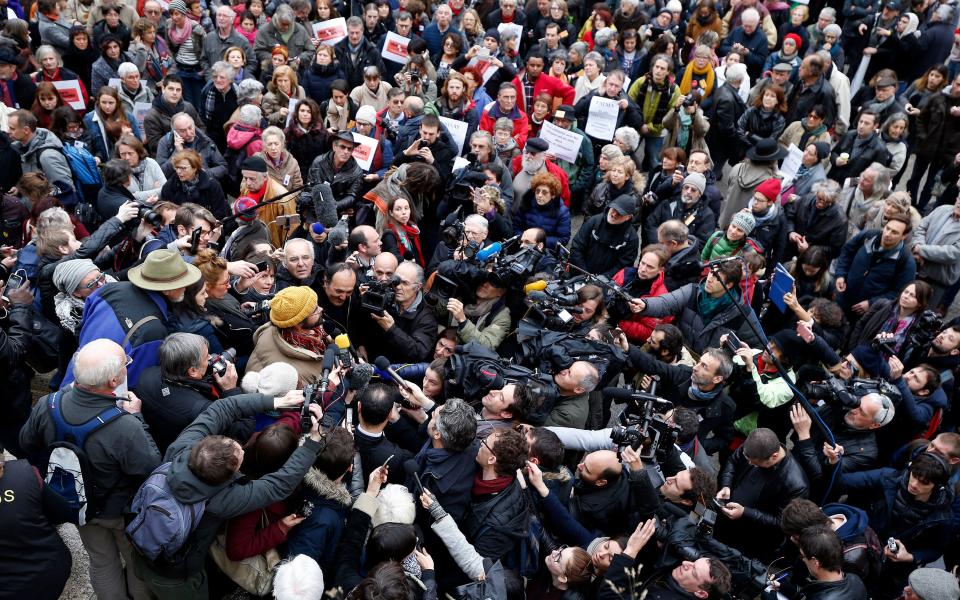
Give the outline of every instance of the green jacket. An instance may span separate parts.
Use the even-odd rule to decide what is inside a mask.
[[[662,135],[663,129],[663,119],[669,111],[678,105],[681,94],[678,85],[672,82],[667,83],[670,93],[670,97],[665,106],[661,105],[661,93],[655,91],[649,94],[643,94],[647,75],[639,78],[631,84],[628,93],[629,98],[635,102],[640,108],[643,116],[644,124],[648,126],[649,131],[646,137],[658,137]],[[657,118],[658,112],[660,116]]]
[[[573,397],[559,397],[544,422],[544,426],[570,427],[580,429],[585,428],[589,415],[589,402],[588,398],[589,394],[584,393]]]
[[[592,187],[595,167],[595,159],[592,144],[584,132],[575,126],[571,126],[570,131],[581,135],[581,143],[579,152],[576,161],[572,163],[563,160],[557,159],[556,164],[567,173],[570,184],[570,191],[574,192],[582,190],[587,190]]]

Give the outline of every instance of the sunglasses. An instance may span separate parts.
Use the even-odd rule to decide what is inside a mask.
[[[95,289],[104,284],[106,280],[105,274],[101,273],[97,278],[84,286],[87,289]]]

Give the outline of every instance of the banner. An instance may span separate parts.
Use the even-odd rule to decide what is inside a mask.
[[[549,143],[548,153],[553,155],[558,159],[571,163],[575,163],[580,151],[582,136],[578,133],[561,128],[548,121],[545,120],[541,128],[540,137]]]
[[[66,81],[56,81],[52,82],[65,104],[78,111],[86,109],[86,98],[82,98],[82,90],[79,80],[68,80]]]
[[[468,125],[466,122],[460,121],[445,117],[439,117],[440,121],[447,129],[458,147],[458,155],[462,153],[464,145],[466,141],[466,134],[468,129]]]
[[[360,167],[365,171],[369,171],[371,167],[378,144],[378,140],[354,132],[353,135],[354,140],[357,145],[354,149],[352,155]]]
[[[321,44],[332,46],[347,37],[347,30],[345,18],[341,17],[335,19],[313,24],[314,37],[318,38]]]
[[[597,96],[593,96],[590,103],[585,130],[586,135],[602,140],[612,141],[616,130],[619,107],[618,101]]]
[[[406,63],[408,54],[407,49],[410,39],[402,36],[389,30],[386,35],[381,55],[383,59],[402,64]]]

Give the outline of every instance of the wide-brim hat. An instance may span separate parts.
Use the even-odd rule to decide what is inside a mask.
[[[128,279],[139,288],[152,291],[168,291],[186,287],[198,281],[202,277],[199,268],[185,262],[177,251],[166,249],[160,249],[150,253],[144,262],[128,270]]]
[[[769,138],[765,138],[760,140],[757,144],[747,150],[746,155],[747,158],[754,161],[768,161],[781,160],[787,156],[788,151],[780,147],[776,140]]]

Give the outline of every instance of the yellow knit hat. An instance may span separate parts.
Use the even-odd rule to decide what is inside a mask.
[[[302,286],[286,288],[277,293],[270,303],[270,318],[272,323],[280,328],[289,328],[302,322],[311,315],[318,305],[318,295],[311,287]]]

